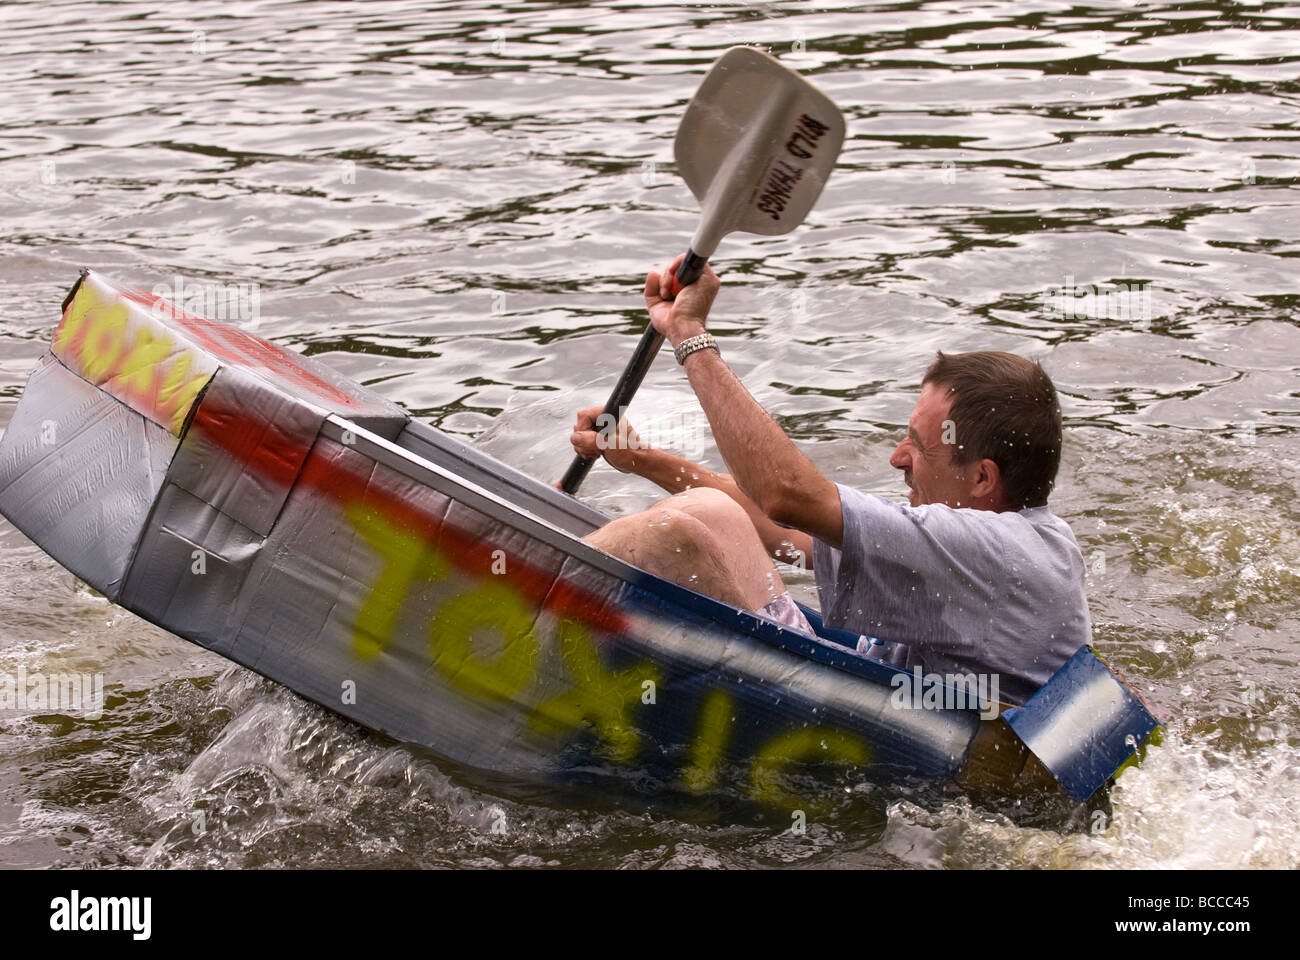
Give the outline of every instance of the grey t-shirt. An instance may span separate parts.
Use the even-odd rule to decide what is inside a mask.
[[[838,485],[843,508],[844,538],[841,550],[815,539],[814,567],[824,624],[883,640],[869,649],[872,656],[909,670],[919,667],[926,673],[998,673],[999,699],[1020,705],[1092,636],[1084,589],[1084,561],[1070,527],[1044,507],[1004,512],[952,508],[941,504],[912,507]]]

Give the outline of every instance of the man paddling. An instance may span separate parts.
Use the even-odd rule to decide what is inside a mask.
[[[646,511],[613,521],[585,538],[593,545],[661,577],[811,633],[773,564],[773,558],[797,564],[812,556],[824,623],[877,640],[859,648],[896,666],[933,672],[974,672],[998,678],[1002,700],[1021,704],[1091,637],[1082,555],[1068,526],[1046,508],[1059,463],[1062,425],[1055,389],[1041,366],[1007,353],[941,354],[928,370],[905,436],[890,458],[911,490],[909,507],[841,486],[822,475],[757,403],[724,361],[705,324],[720,283],[711,269],[667,301],[676,261],[664,274],[648,273],[644,293],[654,327],[670,341],[703,409],[730,474],[717,473],[661,450],[641,449],[631,428],[620,424],[615,443],[596,428],[601,407],[580,410],[570,442],[579,456],[603,456],[614,468],[646,477],[674,495]]]

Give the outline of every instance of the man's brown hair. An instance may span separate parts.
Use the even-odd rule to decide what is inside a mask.
[[[1040,364],[1006,352],[983,351],[948,355],[940,351],[921,381],[945,389],[952,402],[949,413],[955,437],[952,460],[959,467],[987,458],[998,466],[1003,485],[1004,506],[1015,510],[1045,505],[1059,467],[1063,432],[1061,411],[1055,386]]]

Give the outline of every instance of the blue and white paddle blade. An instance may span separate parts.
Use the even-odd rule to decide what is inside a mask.
[[[1141,700],[1111,672],[1088,645],[1083,647],[1022,707],[1005,710],[1001,716],[1023,742],[1072,796],[1086,801],[1132,758],[1160,723]]]

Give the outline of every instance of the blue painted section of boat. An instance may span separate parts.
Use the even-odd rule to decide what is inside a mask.
[[[1100,660],[1089,645],[1081,648],[1024,706],[1003,711],[1003,719],[1057,779],[1076,799],[1087,799],[1133,756],[1160,724],[1153,714]]]

